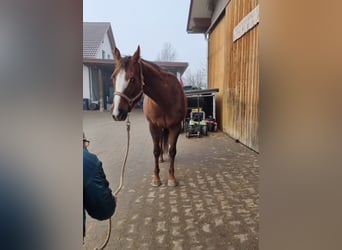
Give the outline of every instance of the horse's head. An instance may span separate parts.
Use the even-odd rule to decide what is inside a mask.
[[[133,56],[121,57],[120,51],[116,47],[113,52],[116,60],[115,63],[115,68],[112,77],[113,84],[115,89],[112,110],[112,115],[115,121],[124,121],[129,113],[142,96],[143,90],[143,78],[141,62],[140,53],[140,48],[139,45]]]

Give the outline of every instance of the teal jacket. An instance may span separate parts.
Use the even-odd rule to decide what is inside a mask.
[[[104,220],[110,218],[114,213],[116,207],[116,203],[112,191],[109,187],[109,183],[106,178],[105,174],[102,167],[102,162],[98,159],[96,155],[91,153],[85,148],[83,148],[83,235],[85,235],[85,210],[92,217],[99,220]]]

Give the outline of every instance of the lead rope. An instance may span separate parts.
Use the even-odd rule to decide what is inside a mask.
[[[123,182],[125,170],[126,163],[129,149],[130,135],[130,127],[129,114],[127,117],[126,127],[127,125],[127,141],[126,152],[124,160],[122,165],[120,178],[120,182],[119,186],[114,193],[114,196],[116,196],[121,190],[123,186]],[[108,230],[106,238],[103,244],[99,247],[94,248],[94,250],[102,250],[105,248],[109,241],[111,232],[111,222],[112,216],[108,221]]]

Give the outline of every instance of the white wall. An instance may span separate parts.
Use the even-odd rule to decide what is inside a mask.
[[[87,98],[90,99],[90,89],[89,72],[89,68],[87,66],[83,65],[83,98]]]
[[[109,40],[108,35],[106,32],[104,39],[100,45],[95,58],[102,59],[102,50],[106,51],[105,52],[105,57],[104,59],[113,59],[112,49]],[[108,57],[109,54],[109,58]]]

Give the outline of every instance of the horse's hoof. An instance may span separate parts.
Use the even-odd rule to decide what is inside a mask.
[[[178,182],[175,180],[168,180],[168,186],[170,187],[174,187],[178,186]]]
[[[154,187],[158,187],[162,185],[160,184],[162,184],[160,180],[153,180],[151,183],[151,185]]]

